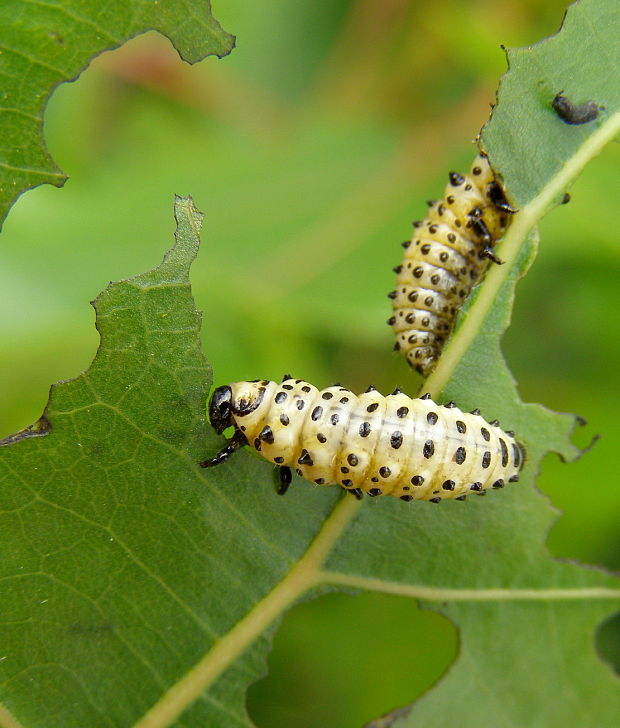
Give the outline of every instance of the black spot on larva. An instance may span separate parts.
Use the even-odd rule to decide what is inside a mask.
[[[293,385],[283,384],[281,385],[283,389],[289,390],[289,391],[294,389]]]
[[[424,271],[422,267],[418,266],[413,271],[413,275],[415,278],[419,278],[423,276]]]
[[[379,470],[380,477],[387,478],[391,475],[391,469],[387,466],[382,466]]]
[[[285,392],[278,392],[275,397],[275,401],[278,405],[279,404],[283,403],[287,397],[287,393]]]
[[[304,448],[300,456],[297,461],[298,464],[311,466],[314,464],[311,456],[309,452]]]
[[[467,430],[466,424],[462,421],[458,420],[455,423],[457,431],[462,434],[465,434]]]
[[[390,325],[394,325],[395,321],[396,321],[395,316],[391,316],[391,317],[387,319],[386,324],[392,326]]]
[[[311,391],[311,387],[306,385],[302,387],[301,390],[302,391],[306,393],[308,393]]]
[[[374,497],[381,495],[382,493],[381,489],[376,487],[368,490],[368,495]]]
[[[322,478],[317,478],[319,479],[315,479],[314,482],[319,485],[323,485],[325,482],[326,481]]]
[[[456,172],[451,172],[449,173],[449,177],[450,183],[454,186],[460,186],[466,180],[463,176]]]
[[[354,484],[353,483],[350,479],[345,479],[341,481],[342,485],[346,487],[350,487]]]
[[[349,401],[349,398],[347,397],[343,397],[340,399],[340,403],[345,404]]]
[[[320,406],[316,406],[313,410],[311,414],[311,418],[313,421],[317,421],[321,417],[323,412],[323,408]]]
[[[406,240],[401,243],[401,246],[406,249],[410,247],[412,241],[410,240]]]
[[[374,391],[376,391],[376,387],[374,385],[370,384],[365,392],[368,393]]]
[[[274,444],[274,435],[272,430],[270,426],[266,425],[261,431],[258,435],[259,439],[269,444]]]
[[[460,465],[465,462],[466,458],[466,448],[461,446],[457,448],[454,456],[454,460],[456,464]]]
[[[493,483],[492,487],[496,489],[502,488],[504,485],[504,480],[500,478]]]
[[[428,459],[432,457],[435,449],[433,440],[429,440],[424,443],[423,449],[423,456]]]
[[[349,473],[349,468],[344,466],[340,467],[341,473],[345,474]]]
[[[298,399],[296,403],[297,409],[301,411],[304,407],[305,405],[305,401],[301,399]]]
[[[496,419],[491,421],[490,422],[489,424],[495,427],[499,427],[500,424],[499,420]]]
[[[295,472],[301,477],[303,477],[303,471],[301,469],[297,468],[296,467]]]
[[[379,407],[378,403],[373,403],[369,405],[368,405],[366,409],[368,413],[373,412]]]
[[[427,254],[430,252],[431,248],[432,247],[428,244],[426,244],[421,246],[420,251],[421,253],[426,255]]]
[[[501,438],[499,438],[499,442],[501,451],[502,459],[502,466],[505,467],[508,465],[509,460],[509,456],[507,447],[505,441]]]
[[[418,486],[422,485],[424,482],[424,477],[420,475],[416,475],[411,478],[411,481],[410,481],[413,485]]]
[[[364,422],[360,425],[359,429],[359,433],[361,437],[366,437],[370,434],[371,430],[371,428],[370,423],[366,422]]]
[[[262,444],[259,438],[256,438],[254,441],[254,447],[257,451],[261,451]]]
[[[447,408],[454,408],[456,407],[456,403],[453,401],[449,401],[448,403],[444,404],[444,407]]]
[[[451,480],[446,480],[442,485],[442,490],[453,491],[455,488],[455,481]]]
[[[430,320],[428,317],[424,317],[421,322],[422,324],[422,326],[427,327],[429,326]]]
[[[476,408],[469,413],[476,416],[479,416],[481,412],[480,409]]]
[[[438,503],[442,501],[441,497],[435,497],[430,499],[429,498],[429,502],[434,503]]]
[[[403,434],[399,431],[394,431],[391,436],[390,440],[390,444],[393,449],[398,449],[401,447],[403,440]]]
[[[318,441],[321,443],[325,443],[327,440],[326,436],[322,433],[318,432],[316,436]]]
[[[429,394],[428,392],[419,397],[420,400],[430,400],[431,398],[430,392]]]
[[[432,296],[429,296],[425,298],[425,305],[432,306],[434,300]]]
[[[437,285],[440,281],[440,276],[437,274],[433,274],[430,279],[432,284],[435,285]]]
[[[325,392],[322,394],[322,398],[325,400],[329,400],[333,398],[333,393],[329,392]]]
[[[514,465],[515,467],[519,467],[520,461],[520,452],[518,447],[515,442],[514,444],[513,442],[512,446]]]
[[[400,407],[397,411],[396,413],[398,418],[404,418],[408,414],[409,410],[407,407]]]
[[[428,412],[427,415],[427,421],[429,425],[434,425],[438,422],[438,417],[437,413],[433,412]]]
[[[280,464],[284,462],[284,458],[281,456],[277,456],[274,458],[274,462],[278,464]]]
[[[409,502],[412,500],[413,500],[413,496],[409,495],[403,495],[399,497],[401,498],[400,499],[404,501]]]
[[[414,291],[413,291],[408,294],[408,300],[413,303],[415,303],[416,302],[418,297],[418,293]]]
[[[482,458],[482,468],[485,469],[489,467],[491,462],[491,452],[489,451],[485,451]]]
[[[405,319],[407,323],[412,324],[415,322],[415,314],[414,314],[410,312],[406,315]]]
[[[519,481],[519,477],[518,475],[514,475],[510,477],[509,480],[510,483],[517,482]]]
[[[288,426],[290,422],[289,417],[285,414],[281,414],[279,418],[280,421],[283,426]]]
[[[350,466],[354,467],[359,464],[358,463],[358,457],[354,453],[350,453],[347,457],[347,461]]]
[[[485,441],[490,441],[490,434],[488,430],[486,428],[482,427],[480,431],[482,436]]]
[[[475,482],[470,485],[470,490],[475,491],[481,491],[482,489],[482,483],[480,482]]]
[[[332,414],[330,418],[331,424],[335,426],[339,421],[339,415],[337,414]]]

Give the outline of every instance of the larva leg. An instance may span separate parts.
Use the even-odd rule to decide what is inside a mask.
[[[474,208],[469,214],[470,220],[469,224],[471,228],[487,247],[491,246],[493,243],[493,238],[485,222],[481,219],[482,211],[478,208]]]
[[[497,181],[492,181],[487,186],[487,195],[496,208],[511,214],[518,212],[518,210],[510,205],[506,198],[503,188]]]
[[[228,460],[236,450],[248,444],[246,437],[240,430],[235,430],[235,432],[224,448],[212,458],[198,464],[204,468],[216,466]]]
[[[356,499],[361,500],[363,499],[363,493],[361,489],[359,488],[355,488],[353,489],[347,489],[347,493],[348,492],[356,498]]]
[[[484,257],[489,259],[493,262],[499,265],[503,265],[504,261],[502,260],[496,255],[491,247],[485,247],[482,253]]]
[[[286,466],[280,466],[276,467],[278,482],[277,495],[284,495],[287,491],[291,483],[292,479],[292,473],[290,467]]]

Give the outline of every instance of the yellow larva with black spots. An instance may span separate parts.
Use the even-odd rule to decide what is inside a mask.
[[[498,421],[487,423],[477,410],[466,414],[452,403],[438,405],[427,395],[415,400],[398,390],[385,397],[371,387],[359,396],[338,385],[321,390],[302,380],[286,377],[282,383],[264,380],[237,382],[217,388],[210,399],[209,410],[210,422],[219,434],[232,425],[236,430],[225,447],[214,457],[202,463],[205,468],[225,461],[240,447],[251,445],[266,459],[280,466],[280,492],[284,492],[291,480],[291,467],[304,478],[318,485],[338,484],[358,497],[365,493],[371,496],[390,495],[408,501],[416,499],[438,502],[444,498],[462,500],[470,492],[482,494],[489,488],[501,488],[505,483],[517,481],[525,453],[522,445],[515,441],[514,433],[501,431]]]
[[[493,246],[503,235],[515,210],[507,202],[503,187],[495,177],[486,156],[479,154],[475,159],[468,175],[464,176],[452,171],[442,200],[430,202],[428,217],[414,224],[413,238],[402,243],[405,249],[403,262],[393,269],[397,274],[396,289],[387,295],[393,300],[393,314],[388,320],[396,336],[395,348],[403,353],[412,367],[425,376],[431,372],[453,327],[457,311],[475,284],[479,282],[491,261],[502,263],[493,253]]]

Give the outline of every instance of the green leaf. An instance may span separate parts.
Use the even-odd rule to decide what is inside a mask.
[[[43,137],[43,114],[50,95],[58,84],[75,79],[93,58],[104,51],[116,48],[134,36],[152,29],[157,30],[169,38],[182,58],[189,63],[194,63],[212,54],[222,57],[230,52],[234,45],[234,37],[225,32],[211,14],[209,0],[126,0],[102,3],[98,0],[58,0],[48,3],[34,3],[27,0],[6,0],[0,4],[0,71],[2,78],[0,122],[0,225],[4,219],[10,206],[22,192],[44,183],[62,186],[66,179],[47,151]]]

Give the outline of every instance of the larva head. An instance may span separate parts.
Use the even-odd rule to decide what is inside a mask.
[[[231,409],[232,397],[232,391],[230,386],[222,386],[214,390],[209,403],[209,418],[212,426],[219,435],[228,427],[232,424],[232,413]]]
[[[214,391],[209,404],[209,416],[211,424],[218,433],[222,432],[228,427],[236,424],[237,420],[255,412],[263,400],[268,382],[264,380],[238,382],[220,387]]]

